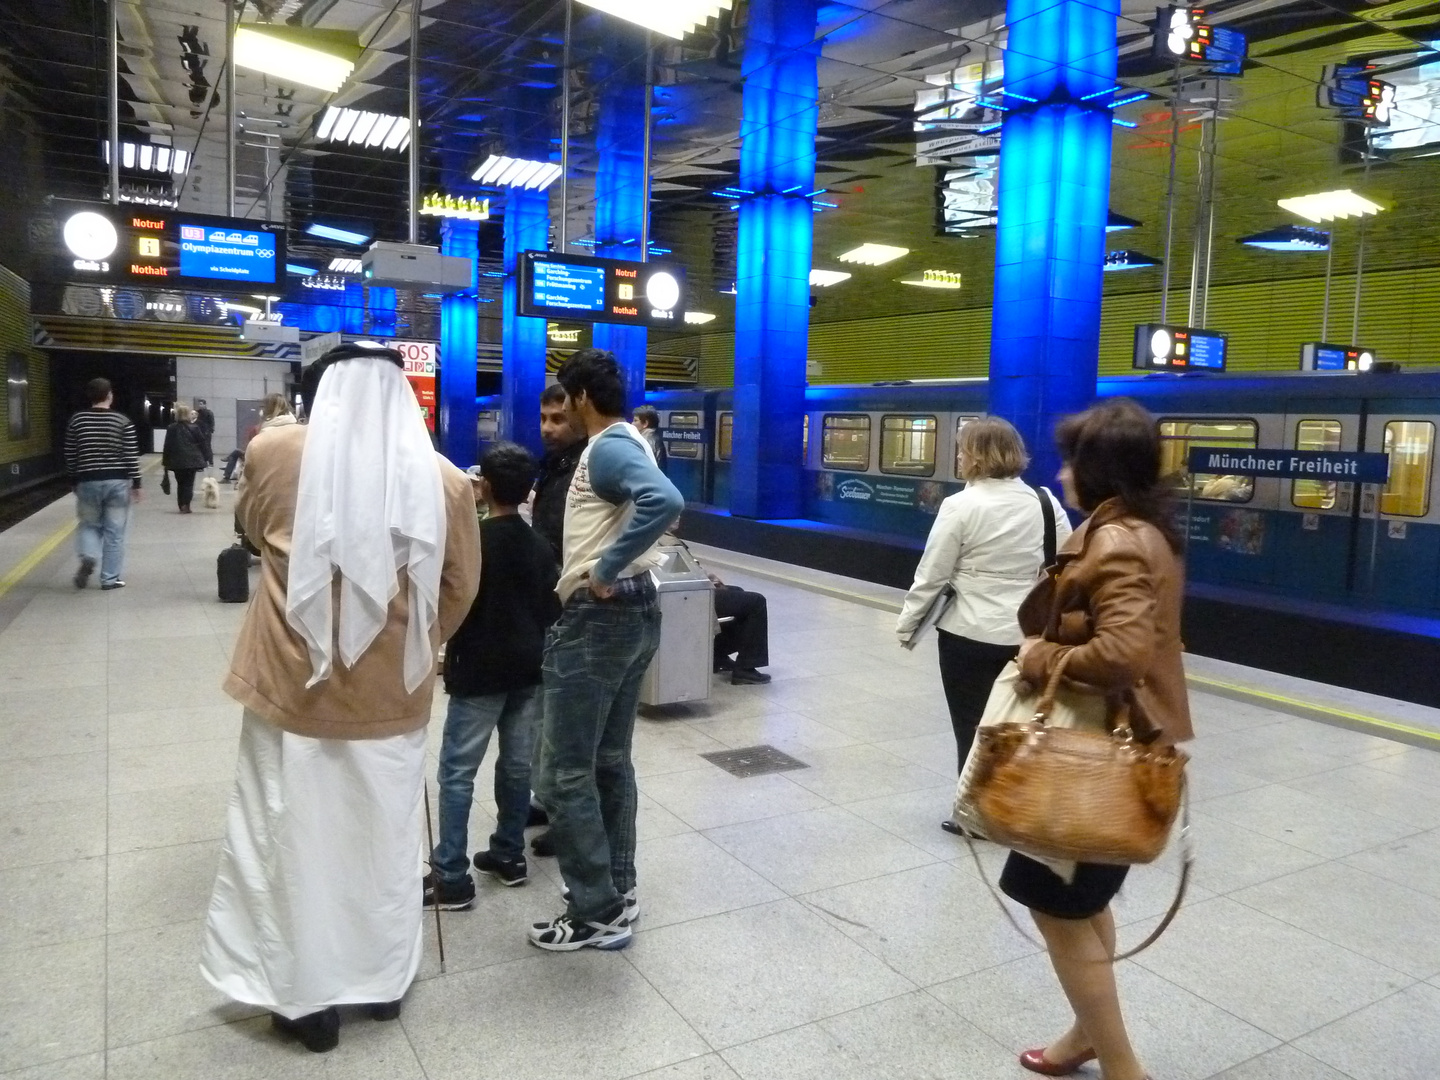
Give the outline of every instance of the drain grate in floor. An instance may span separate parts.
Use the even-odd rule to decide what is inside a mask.
[[[727,751],[704,753],[702,757],[733,775],[741,778],[808,768],[807,764],[769,745],[759,745]]]

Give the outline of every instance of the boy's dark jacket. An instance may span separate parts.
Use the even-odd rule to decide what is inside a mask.
[[[517,514],[485,519],[481,524],[481,588],[464,623],[447,644],[443,674],[446,693],[457,696],[476,696],[502,693],[539,684],[546,630],[559,617],[561,608],[555,589],[558,573],[551,547]]]

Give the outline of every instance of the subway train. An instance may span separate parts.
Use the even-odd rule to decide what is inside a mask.
[[[1295,373],[1260,375],[1132,375],[1101,378],[1099,396],[1129,396],[1147,407],[1159,425],[1167,481],[1173,487],[1192,586],[1226,588],[1389,616],[1427,637],[1440,637],[1440,625],[1423,617],[1440,615],[1440,494],[1435,467],[1436,426],[1440,419],[1440,373]],[[859,534],[918,550],[944,497],[962,488],[956,469],[956,433],[987,408],[987,380],[971,379],[864,386],[813,386],[807,390],[803,456],[805,474],[803,515],[827,529]],[[732,390],[651,392],[646,399],[660,411],[672,478],[693,505],[728,506],[733,427]],[[1332,481],[1187,474],[1190,448],[1382,451],[1391,456],[1390,479],[1384,489]]]

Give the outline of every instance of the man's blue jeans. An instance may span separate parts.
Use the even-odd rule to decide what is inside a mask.
[[[76,534],[78,555],[82,559],[91,559],[100,565],[100,580],[102,585],[119,581],[124,570],[125,540],[131,501],[131,481],[113,479],[82,481],[76,484],[78,525]]]
[[[538,685],[501,694],[450,697],[439,760],[439,835],[431,863],[442,882],[459,882],[468,874],[467,833],[476,774],[487,749],[491,734],[499,729],[499,751],[495,767],[494,794],[497,810],[497,827],[490,839],[490,851],[502,860],[513,861],[524,856],[524,830],[529,813],[532,756],[539,725],[542,689]]]
[[[637,795],[631,749],[640,685],[659,644],[661,618],[655,592],[647,577],[642,589],[608,600],[598,600],[586,589],[571,596],[559,621],[549,632],[544,663],[544,712],[538,793],[548,813],[560,868],[571,895],[568,913],[579,922],[595,919],[616,908],[621,895],[635,886],[635,826]]]

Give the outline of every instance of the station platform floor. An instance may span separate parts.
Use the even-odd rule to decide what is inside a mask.
[[[482,878],[474,910],[442,915],[448,963],[441,974],[429,915],[425,959],[398,1023],[377,1023],[346,1011],[338,1050],[318,1057],[274,1036],[259,1010],[224,1001],[198,974],[200,940],[234,768],[240,709],[218,689],[244,608],[216,601],[215,556],[229,540],[231,491],[218,509],[181,517],[154,488],[133,519],[125,590],[73,590],[69,497],[0,536],[0,1075],[51,1080],[158,1080],[341,1077],[351,1080],[623,1080],[976,1080],[1025,1076],[1014,1057],[1065,1026],[1065,1003],[1043,956],[1004,921],[963,843],[939,830],[954,788],[954,747],[931,646],[909,655],[893,641],[895,591],[698,547],[713,572],[769,597],[773,683],[757,688],[717,682],[708,702],[648,711],[638,723],[640,924],[623,953],[542,954],[525,943],[524,926],[561,910],[555,861],[532,859],[529,885],[511,890]],[[1127,1021],[1154,1080],[1429,1080],[1440,1055],[1440,712],[1194,659],[1197,740],[1192,745],[1197,877],[1178,920],[1156,947],[1119,967]],[[1117,908],[1122,943],[1137,941],[1171,901],[1177,863],[1175,854],[1133,873]],[[794,772],[736,779],[699,754],[769,743],[807,764]],[[477,787],[470,846],[482,845],[493,823],[487,761]],[[993,876],[1003,853],[985,845],[981,858]],[[431,792],[441,729],[431,725]]]

